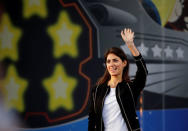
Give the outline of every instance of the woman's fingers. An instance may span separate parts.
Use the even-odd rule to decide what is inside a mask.
[[[125,27],[124,32],[125,35],[130,32],[128,28],[127,30]]]
[[[126,41],[126,39],[123,29],[121,32],[121,35],[124,41]]]
[[[134,32],[129,28],[125,28],[121,31],[121,35],[124,41],[132,41],[134,38]]]
[[[126,29],[125,27],[124,32],[131,33],[133,33],[133,31],[129,28]]]
[[[128,33],[130,33],[130,29],[128,27],[127,32]]]
[[[127,28],[129,29],[125,29],[125,35],[129,35],[127,34],[134,36],[134,33],[131,29]]]
[[[132,31],[129,27],[128,29],[125,29],[126,33],[132,33]]]
[[[124,35],[124,31],[122,29],[121,33],[122,37]]]
[[[124,33],[125,32],[121,31],[121,36],[124,37]]]

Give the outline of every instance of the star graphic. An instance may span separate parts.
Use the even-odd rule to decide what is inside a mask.
[[[63,54],[67,54],[75,58],[76,57],[78,56],[78,49],[77,47],[78,39],[81,33],[81,28],[80,26],[73,23],[71,21],[69,17],[67,12],[61,12],[59,18],[58,17],[58,22],[56,24],[49,27],[48,28],[48,32],[49,34],[52,38],[54,42],[54,57],[57,58],[61,57]]]
[[[184,51],[180,48],[182,47],[178,47],[178,49],[176,49],[177,57],[177,58],[181,58],[179,59],[184,58]]]
[[[29,0],[29,6],[34,6],[32,5],[39,6],[40,6],[40,0]]]
[[[167,58],[172,58],[173,57],[173,53],[172,55],[173,51],[168,45],[167,48],[164,49],[164,51],[166,55]]]
[[[8,108],[13,108],[21,112],[25,111],[24,110],[24,93],[28,84],[26,80],[22,78],[17,75],[16,69],[12,64],[8,69],[8,71],[6,77],[4,81],[4,85],[2,91],[5,97],[5,103],[6,103]]]
[[[73,32],[73,31],[68,29],[66,24],[63,24],[61,28],[62,29],[57,31],[58,36],[60,39],[61,43],[60,43],[63,47],[64,44],[71,45],[71,39],[70,39]]]
[[[159,47],[156,43],[155,45],[152,49],[154,58],[155,57],[161,57],[161,55],[162,49],[160,48]]]
[[[2,49],[7,49],[5,48],[10,49],[12,48],[12,41],[11,43],[13,36],[13,34],[9,31],[7,26],[5,25],[3,28],[3,29],[0,36],[2,45]]]
[[[58,79],[53,85],[55,92],[56,98],[57,98],[61,97],[65,99],[67,98],[66,92],[68,85],[68,83],[64,82],[62,77],[60,76],[59,75]]]
[[[147,56],[148,50],[149,50],[148,47],[145,46],[144,43],[141,43],[141,44],[138,48],[140,52],[143,56]]]
[[[22,0],[23,2],[23,14],[24,18],[29,18],[34,15],[37,15],[41,17],[42,18],[46,18],[47,16],[47,9],[46,0]]]
[[[47,78],[43,81],[43,85],[48,93],[49,95],[49,109],[50,111],[54,111],[59,108],[61,107],[69,111],[73,109],[74,106],[73,101],[73,92],[77,84],[77,80],[75,78],[71,77],[66,74],[65,70],[61,64],[57,64],[54,71],[53,75],[51,77]]]
[[[17,100],[18,98],[18,93],[15,93],[16,92],[18,92],[19,86],[15,81],[15,79],[14,78],[10,78],[9,83],[4,87],[8,90],[8,94],[7,97],[8,95],[7,101],[11,101],[13,98],[13,100]],[[14,88],[14,92],[13,92],[12,88],[13,90]]]
[[[7,57],[8,57],[13,60],[15,61],[18,60],[18,49],[17,45],[19,40],[21,36],[21,31],[20,29],[15,27],[12,25],[10,20],[8,14],[3,14],[1,23],[0,24],[0,60],[2,60],[6,58]]]

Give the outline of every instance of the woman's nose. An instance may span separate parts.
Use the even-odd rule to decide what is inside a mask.
[[[109,66],[113,66],[114,64],[115,63],[111,62],[110,61]]]

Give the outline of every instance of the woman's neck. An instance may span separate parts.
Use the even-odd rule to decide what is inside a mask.
[[[111,78],[108,83],[108,84],[111,88],[115,88],[116,87],[118,83],[122,81],[122,77],[120,76],[111,76]]]

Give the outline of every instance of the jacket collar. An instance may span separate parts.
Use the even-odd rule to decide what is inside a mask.
[[[99,87],[110,88],[110,86],[108,86],[108,82],[106,80],[106,82],[100,85],[99,86]],[[118,83],[117,87],[119,85],[120,86],[125,85],[127,83],[124,79],[122,82]]]

